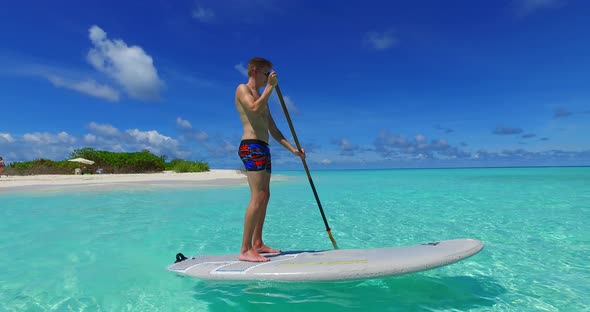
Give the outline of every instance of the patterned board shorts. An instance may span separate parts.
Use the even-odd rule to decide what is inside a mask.
[[[271,171],[271,157],[270,150],[267,143],[263,141],[254,139],[248,139],[246,140],[242,140],[239,147],[238,154],[244,164],[247,171],[258,171],[265,170],[270,173]]]

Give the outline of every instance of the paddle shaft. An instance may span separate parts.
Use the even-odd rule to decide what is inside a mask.
[[[315,187],[309,170],[306,162],[304,158],[302,158],[302,162],[308,178],[311,187],[321,214],[324,223],[330,239],[335,249],[339,249],[333,237],[324,212],[318,195]],[[290,117],[288,111],[278,84],[275,87],[275,88],[280,101],[287,120],[296,145],[300,153],[302,150]]]

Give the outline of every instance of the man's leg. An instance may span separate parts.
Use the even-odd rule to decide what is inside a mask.
[[[257,251],[259,253],[279,253],[281,250],[276,250],[269,247],[265,245],[262,239],[263,226],[264,224],[267,208],[268,203],[270,198],[270,188],[269,190],[270,183],[271,173],[266,170],[264,180],[264,186],[266,189],[266,200],[264,203],[262,211],[257,221],[253,237],[253,246]]]
[[[253,248],[252,241],[256,226],[264,212],[266,208],[265,206],[268,201],[268,188],[267,175],[270,175],[265,171],[248,171],[247,174],[249,184],[251,192],[251,199],[246,211],[244,224],[243,239],[239,260],[245,261],[262,262],[270,260],[262,256]]]

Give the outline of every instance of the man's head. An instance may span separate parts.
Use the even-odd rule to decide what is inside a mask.
[[[256,73],[261,74],[266,74],[268,70],[272,69],[272,64],[270,61],[263,58],[258,57],[254,57],[249,61],[247,69],[248,71],[248,77],[250,77],[254,74]]]

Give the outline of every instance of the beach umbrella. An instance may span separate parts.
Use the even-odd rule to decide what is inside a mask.
[[[82,158],[75,158],[73,159],[67,160],[73,162],[77,162],[83,164],[91,165],[95,163],[94,161]]]

